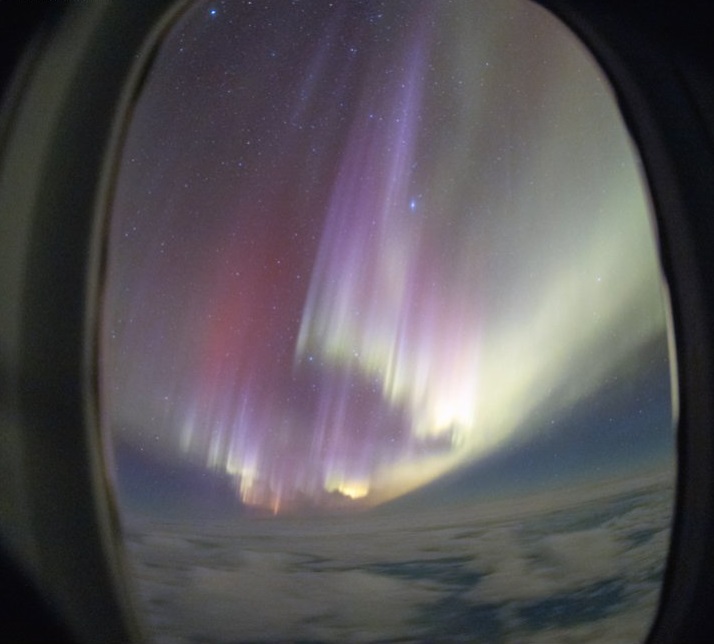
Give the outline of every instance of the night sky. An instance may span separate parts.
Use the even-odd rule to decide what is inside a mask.
[[[527,3],[505,1],[311,2],[200,2],[181,18],[162,43],[131,115],[111,213],[101,352],[103,415],[115,443],[164,465],[177,463],[232,479],[240,504],[279,511],[311,506],[375,505],[508,452],[502,475],[550,445],[549,426],[571,432],[583,472],[591,449],[605,440],[624,469],[629,460],[616,454],[635,418],[639,445],[625,454],[652,454],[651,444],[671,449],[672,425],[663,290],[639,162],[604,78],[580,44],[545,11]],[[567,429],[572,408],[579,427]]]

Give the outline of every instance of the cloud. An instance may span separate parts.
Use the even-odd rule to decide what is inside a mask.
[[[508,503],[432,507],[420,512],[300,519],[241,519],[234,524],[216,525],[141,523],[128,527],[127,537],[134,575],[153,638],[160,642],[186,641],[198,637],[215,641],[263,639],[274,640],[368,641],[403,638],[424,639],[455,636],[481,629],[515,641],[615,641],[626,633],[630,642],[644,636],[658,599],[659,581],[668,544],[672,491],[664,477],[603,487],[608,492],[598,500],[595,489],[543,497]]]

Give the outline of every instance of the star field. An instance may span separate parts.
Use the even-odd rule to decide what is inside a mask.
[[[645,348],[666,356],[665,314],[646,191],[637,158],[608,85],[582,46],[540,8],[515,2],[411,2],[201,2],[184,15],[163,42],[131,115],[112,208],[103,316],[102,383],[104,418],[114,438],[165,461],[180,460],[231,476],[240,502],[278,512],[308,506],[374,505],[413,490],[492,454],[554,420],[619,378],[634,384],[636,399],[646,399],[644,371],[668,372],[666,360],[651,366]],[[666,404],[653,432],[671,431],[672,408]]]

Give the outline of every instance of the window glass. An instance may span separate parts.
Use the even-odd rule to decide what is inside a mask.
[[[675,474],[675,396],[668,345],[666,295],[640,162],[603,73],[577,38],[544,9],[520,0],[313,2],[197,2],[162,40],[130,115],[110,215],[100,363],[103,420],[130,565],[148,634],[158,641],[356,640],[639,641],[646,635],[656,608],[668,545]]]

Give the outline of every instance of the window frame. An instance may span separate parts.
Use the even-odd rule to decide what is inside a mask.
[[[107,207],[111,196],[114,165],[128,113],[158,42],[187,1],[143,0],[139,3],[96,0],[65,4],[41,25],[30,25],[35,38],[6,93],[0,123],[0,200],[2,247],[16,249],[0,273],[3,394],[0,405],[9,453],[17,458],[11,484],[2,486],[0,502],[13,511],[0,522],[0,538],[79,640],[115,642],[141,639],[133,601],[124,572],[119,521],[99,435],[96,355]],[[714,552],[706,552],[714,533],[714,323],[714,159],[713,44],[706,44],[706,2],[670,0],[642,9],[635,0],[537,0],[575,33],[595,56],[615,90],[623,116],[638,147],[654,203],[661,259],[670,288],[679,397],[678,480],[675,522],[660,608],[648,639],[653,643],[703,640],[714,635]]]

